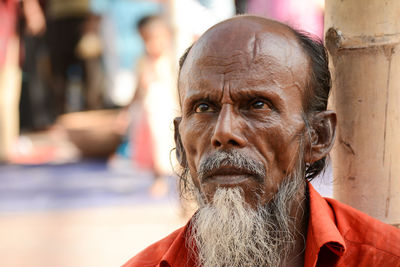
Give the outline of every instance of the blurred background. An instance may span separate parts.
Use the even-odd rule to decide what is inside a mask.
[[[175,174],[174,150],[172,119],[179,114],[176,90],[177,67],[180,55],[210,26],[235,14],[250,13],[279,20],[322,37],[323,31],[323,0],[147,0],[0,0],[0,257],[2,266],[119,266],[142,249],[185,223],[192,212],[190,204],[179,201],[178,179]],[[316,179],[318,189],[324,196],[332,196],[329,168],[324,179]]]

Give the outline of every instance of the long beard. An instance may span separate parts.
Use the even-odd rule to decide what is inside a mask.
[[[211,203],[204,203],[199,192],[197,194],[199,209],[192,221],[192,229],[188,237],[188,242],[196,244],[197,250],[192,252],[197,255],[199,266],[208,267],[224,266],[228,267],[245,266],[280,266],[294,249],[296,231],[294,224],[294,219],[290,214],[293,204],[299,200],[297,194],[300,188],[305,188],[304,176],[302,170],[297,170],[290,176],[286,177],[280,186],[274,198],[266,204],[253,209],[245,202],[241,187],[229,188],[217,188]]]

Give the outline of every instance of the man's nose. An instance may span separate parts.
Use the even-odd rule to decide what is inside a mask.
[[[221,109],[214,131],[211,141],[214,148],[220,148],[224,149],[235,148],[240,148],[246,146],[246,138],[242,135],[242,131],[240,123],[237,117],[234,112],[232,104],[224,104]]]

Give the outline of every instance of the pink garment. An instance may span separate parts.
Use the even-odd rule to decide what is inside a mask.
[[[317,4],[315,0],[304,0],[300,1],[296,0],[248,0],[248,8],[247,12],[251,14],[263,16],[283,22],[295,28],[309,32],[323,38],[323,9]]]
[[[138,124],[133,133],[131,139],[132,151],[136,151],[133,156],[133,160],[140,168],[145,169],[150,169],[154,168],[154,162],[153,147],[154,145],[151,138],[151,131],[147,114],[144,114],[139,120]]]
[[[4,65],[5,61],[6,54],[6,50],[9,38],[15,33],[16,28],[17,10],[17,6],[18,0],[0,0],[0,69]]]

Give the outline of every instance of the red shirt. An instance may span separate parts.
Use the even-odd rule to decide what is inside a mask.
[[[400,266],[400,230],[392,226],[383,223],[357,210],[332,199],[321,197],[309,183],[310,201],[310,213],[305,254],[305,267],[324,266],[333,266],[342,267],[355,266],[359,267],[366,266],[378,267],[383,266]],[[150,246],[128,261],[123,267],[151,267],[155,266],[170,267],[195,266],[195,262],[189,255],[189,251],[186,246],[185,237],[190,223],[177,230],[165,238]]]

